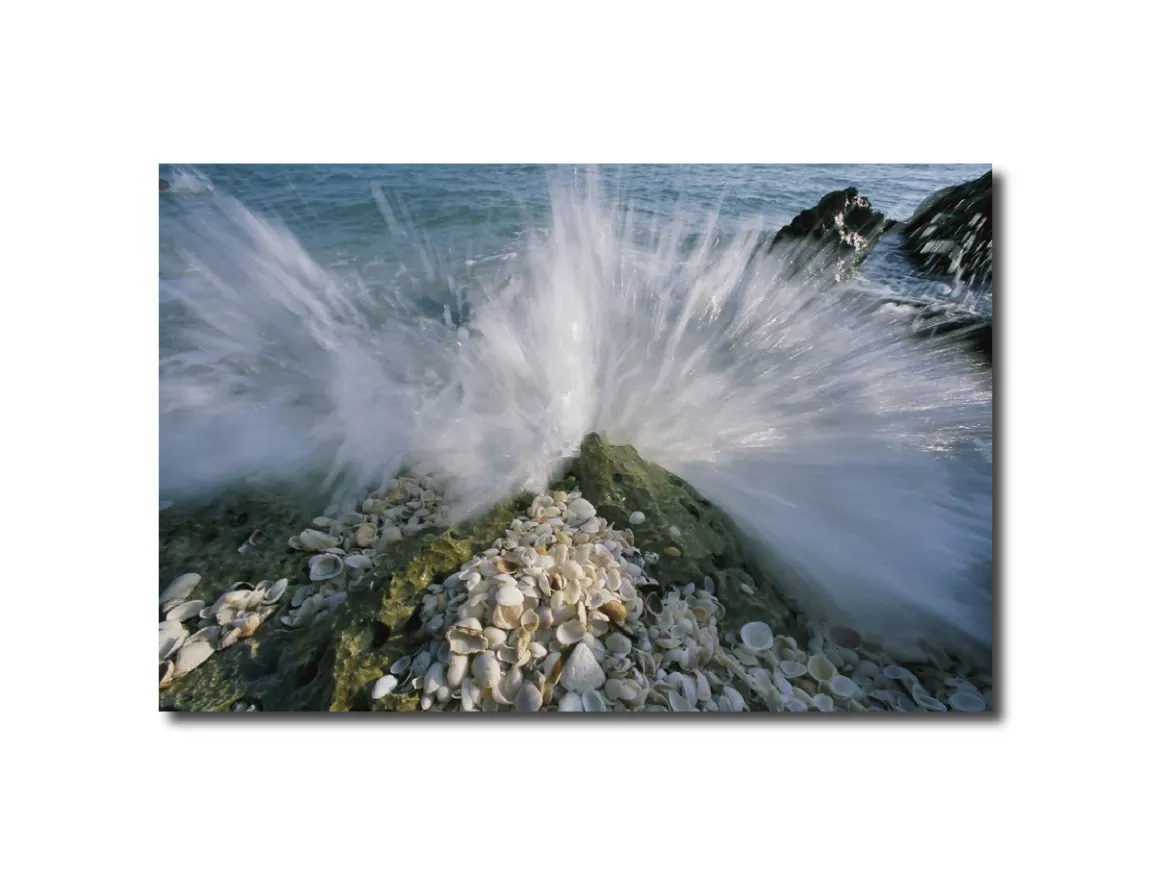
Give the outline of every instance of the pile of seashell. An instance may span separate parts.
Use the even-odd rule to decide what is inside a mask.
[[[239,640],[250,637],[279,607],[278,603],[289,585],[286,577],[276,581],[265,580],[254,586],[246,582],[236,583],[210,606],[201,600],[185,601],[201,580],[200,574],[188,573],[177,578],[160,596],[161,609],[166,618],[159,623],[159,685],[162,689],[205,662],[214,652],[233,646]],[[199,619],[197,631],[190,633],[182,623]]]
[[[725,615],[711,580],[643,598],[639,590],[657,584],[645,570],[658,556],[639,553],[630,531],[616,532],[578,492],[537,495],[526,518],[517,518],[490,549],[466,562],[442,584],[429,584],[419,609],[420,635],[428,640],[415,654],[398,659],[372,687],[373,698],[418,691],[423,710],[502,711],[807,711],[984,710],[987,694],[960,677],[939,672],[932,685],[877,653],[862,649],[858,634],[836,627],[827,642],[819,631],[807,636],[809,654],[790,636],[777,637],[766,623],[752,622],[721,639],[718,623]]]
[[[403,477],[387,481],[384,491],[371,492],[361,505],[360,512],[348,512],[336,517],[323,516],[312,520],[312,527],[289,539],[289,545],[295,549],[315,553],[308,560],[310,583],[297,587],[293,592],[290,611],[280,618],[281,623],[293,629],[323,622],[346,600],[348,592],[364,587],[366,572],[380,563],[387,547],[424,530],[444,525],[447,508],[433,476],[419,478]]]

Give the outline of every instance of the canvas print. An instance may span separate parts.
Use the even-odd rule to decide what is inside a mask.
[[[511,714],[706,714],[698,719],[826,719],[814,716],[994,713],[992,171],[990,165],[462,165],[160,165],[159,170],[159,709],[225,713],[343,711],[432,713]]]

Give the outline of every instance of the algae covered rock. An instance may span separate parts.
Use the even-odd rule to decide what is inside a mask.
[[[941,189],[925,200],[904,227],[901,248],[912,263],[925,273],[942,276],[955,276],[969,286],[985,288],[991,285],[993,260],[992,175],[989,171],[981,177],[964,184]]]

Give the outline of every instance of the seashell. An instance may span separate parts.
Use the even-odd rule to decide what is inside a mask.
[[[349,512],[339,516],[338,521],[343,528],[351,528],[359,525],[365,522],[365,518],[363,514],[355,512]]]
[[[452,653],[462,655],[480,653],[488,649],[489,642],[478,620],[472,618],[468,618],[451,627],[447,634],[447,640]]]
[[[344,557],[343,561],[346,568],[359,572],[365,571],[373,566],[372,558],[366,555],[360,554],[354,554]]]
[[[160,610],[162,614],[166,615],[173,609],[184,603],[184,599],[180,598],[175,598],[173,599],[169,599],[163,602],[160,607]]]
[[[507,607],[512,607],[522,605],[524,600],[524,593],[517,587],[513,585],[502,585],[496,591],[496,600],[499,605]]]
[[[266,538],[266,534],[260,530],[254,530],[248,537],[238,548],[238,552],[242,553],[246,553],[258,547]]]
[[[392,662],[389,668],[390,673],[397,676],[402,674],[411,666],[412,662],[411,657],[405,655]]]
[[[313,529],[307,529],[298,536],[300,543],[305,550],[314,551],[318,551],[339,546],[341,540],[338,536],[324,533]]]
[[[288,578],[281,578],[274,583],[267,591],[264,595],[263,600],[263,604],[267,605],[277,602],[287,589],[288,583]]]
[[[784,660],[778,663],[779,670],[784,677],[790,679],[801,677],[807,672],[806,666],[798,662],[791,660]]]
[[[354,538],[355,544],[361,548],[370,548],[372,545],[377,534],[377,527],[371,523],[365,523],[355,529]]]
[[[728,686],[724,686],[723,696],[727,701],[731,711],[738,712],[748,710],[747,705],[742,695],[735,688]]]
[[[258,614],[249,614],[236,629],[240,632],[240,638],[247,638],[254,634],[260,623],[260,618]]]
[[[339,576],[343,571],[343,560],[335,554],[325,553],[318,556],[311,566],[309,574],[310,579],[317,582],[332,579]]]
[[[861,660],[855,667],[853,672],[854,676],[866,679],[870,679],[876,677],[880,672],[879,666],[875,663],[869,660]]]
[[[394,675],[385,675],[374,682],[376,683],[372,685],[372,699],[381,699],[393,690],[399,685],[399,679]]]
[[[640,525],[645,521],[646,517],[642,511],[636,511],[631,513],[628,520],[630,525]]]
[[[608,712],[610,709],[607,701],[602,694],[595,690],[590,690],[583,693],[580,697],[583,712]]]
[[[849,650],[853,650],[859,647],[861,642],[861,637],[857,631],[848,627],[837,626],[828,630],[827,637],[835,646]]]
[[[540,642],[532,642],[529,647],[529,651],[532,657],[538,659],[545,658],[549,652],[544,644]]]
[[[606,681],[606,675],[598,663],[592,650],[586,642],[580,641],[564,662],[564,666],[561,676],[562,683],[565,689],[573,692],[582,693],[597,689]]]
[[[483,628],[483,634],[487,642],[487,649],[495,650],[506,643],[508,635],[507,631],[493,626],[488,626]]]
[[[686,712],[695,710],[686,698],[674,691],[667,694],[669,708],[673,711],[676,712]]]
[[[987,704],[983,697],[973,693],[965,691],[961,691],[953,694],[948,698],[948,703],[952,709],[962,712],[984,712],[987,708]]]
[[[228,632],[224,635],[219,644],[219,649],[225,649],[229,648],[239,641],[241,637],[241,629],[237,627],[229,629]]]
[[[836,668],[826,656],[822,653],[814,653],[809,658],[807,664],[807,671],[817,682],[824,683],[828,681],[838,673]]]
[[[159,661],[168,660],[184,644],[188,637],[188,632],[176,623],[174,628],[161,628],[159,632]]]
[[[576,499],[567,505],[567,510],[572,521],[585,521],[595,516],[596,510],[594,506],[589,502],[581,497]]]
[[[583,703],[583,697],[579,694],[572,692],[568,692],[558,701],[558,710],[561,712],[581,712],[584,710]]]
[[[485,652],[476,656],[472,663],[471,672],[480,687],[487,689],[496,685],[499,681],[502,671],[496,658],[491,652]]]
[[[447,685],[452,689],[456,689],[460,687],[463,680],[467,675],[469,666],[469,657],[466,655],[459,654],[451,656],[445,676]]]
[[[543,703],[543,696],[538,687],[531,683],[523,683],[518,692],[515,699],[515,710],[518,712],[535,712],[539,711]]]
[[[186,599],[201,581],[201,575],[194,573],[187,573],[177,577],[159,596],[159,603],[174,599]]]
[[[159,663],[159,689],[163,689],[169,686],[174,679],[174,663],[170,660],[165,660]]]
[[[246,611],[252,611],[256,610],[261,606],[266,590],[261,587],[258,587],[250,593],[243,603],[241,610]]]
[[[804,702],[794,698],[789,698],[784,701],[784,707],[791,712],[808,712],[808,705]]]
[[[632,643],[628,637],[619,633],[613,633],[607,636],[604,642],[608,650],[615,654],[626,655],[632,651]]]
[[[169,621],[181,622],[188,619],[197,618],[206,605],[204,601],[197,600],[195,601],[185,602],[173,608],[166,614],[165,619]]]
[[[758,621],[745,624],[740,631],[740,637],[746,647],[754,653],[760,653],[771,648],[774,638],[771,628],[768,624]]]
[[[540,625],[540,618],[537,612],[533,609],[528,609],[521,615],[520,622],[522,628],[530,635],[534,634]]]
[[[759,660],[755,653],[744,645],[740,644],[733,648],[732,652],[738,661],[744,665],[751,667],[759,666]]]
[[[582,639],[586,632],[584,624],[580,623],[578,619],[573,619],[563,623],[556,629],[555,638],[561,644],[565,646],[572,644]]]
[[[834,702],[830,696],[822,693],[819,693],[811,697],[812,702],[819,711],[827,713],[834,712],[835,708]]]
[[[622,602],[616,601],[609,601],[600,606],[598,610],[604,614],[611,620],[617,623],[622,623],[626,620],[627,614],[627,608]]]
[[[928,694],[926,690],[919,684],[912,685],[911,696],[915,703],[930,711],[947,711],[947,706],[943,703]]]
[[[430,667],[424,677],[423,691],[429,695],[436,693],[440,687],[445,684],[445,666],[440,662],[435,662]]]
[[[180,677],[188,673],[208,659],[215,651],[214,643],[206,637],[182,645],[176,656],[174,677]]]
[[[850,678],[843,675],[836,675],[827,682],[828,689],[834,697],[842,699],[853,699],[860,695],[862,691],[858,685]]]

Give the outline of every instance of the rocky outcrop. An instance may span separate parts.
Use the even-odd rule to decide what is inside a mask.
[[[776,233],[767,249],[788,259],[797,272],[820,273],[831,270],[836,280],[842,280],[854,272],[865,258],[874,242],[894,224],[872,208],[869,200],[859,194],[856,188],[850,187],[824,196],[815,207],[804,210]]]
[[[990,171],[983,176],[970,182],[940,190],[925,200],[902,228],[901,248],[911,262],[922,271],[931,275],[953,277],[969,287],[990,287],[992,279],[992,175]]]
[[[373,682],[387,671],[391,663],[420,645],[418,610],[428,584],[443,579],[473,555],[487,549],[531,503],[531,495],[513,496],[475,521],[450,529],[421,533],[389,547],[380,562],[325,622],[291,630],[279,622],[283,607],[249,638],[221,651],[159,692],[161,711],[227,711],[251,705],[266,711],[418,710],[417,696],[388,695],[375,701],[370,694]],[[726,612],[723,629],[737,632],[748,619],[766,620],[781,631],[793,627],[795,613],[764,580],[742,548],[740,534],[728,517],[682,480],[643,459],[629,446],[609,446],[593,434],[584,441],[580,455],[552,488],[580,491],[612,525],[633,530],[636,546],[660,556],[653,573],[663,588],[711,578]],[[313,513],[284,509],[303,506],[286,496],[239,497],[184,511],[161,512],[160,587],[182,572],[198,571],[203,578],[188,598],[212,602],[237,582],[288,577],[287,603],[295,586],[308,584],[308,554],[290,549],[287,539],[308,526]],[[237,547],[256,526],[268,534],[260,548],[240,554]],[[634,526],[628,522],[630,513],[642,508],[646,520]]]

